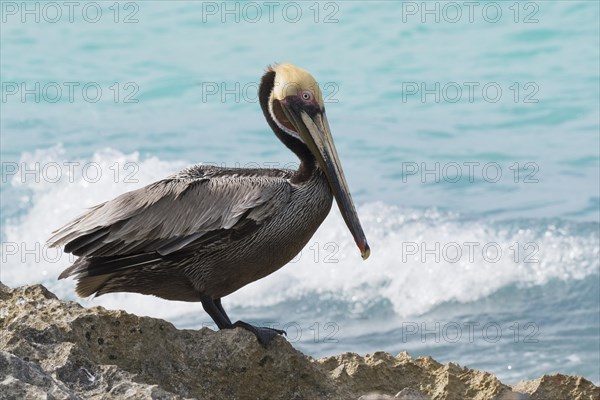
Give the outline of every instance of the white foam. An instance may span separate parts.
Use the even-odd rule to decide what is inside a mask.
[[[243,288],[225,299],[227,306],[267,306],[308,295],[347,302],[358,315],[371,302],[386,298],[400,316],[419,315],[442,303],[450,301],[467,302],[482,298],[508,285],[541,285],[552,279],[580,279],[599,272],[598,234],[593,231],[579,234],[571,229],[538,221],[529,226],[520,221],[521,229],[511,227],[508,223],[500,224],[482,220],[468,220],[463,216],[429,210],[408,210],[376,202],[359,206],[359,214],[373,253],[367,261],[363,261],[336,207],[310,242],[296,260],[270,276]],[[30,166],[39,163],[55,163],[61,166],[65,178],[53,183],[14,176],[9,190],[26,190],[26,212],[17,219],[4,221],[2,250],[3,254],[2,281],[9,286],[42,283],[62,297],[75,299],[72,280],[56,281],[57,275],[73,261],[72,257],[46,249],[44,245],[52,230],[61,226],[86,208],[164,177],[188,164],[183,162],[167,162],[154,158],[143,158],[137,153],[125,154],[109,149],[96,152],[91,160],[78,160],[82,166],[87,162],[98,163],[103,173],[98,182],[93,182],[78,169],[70,176],[63,147],[58,147],[24,154],[20,161]],[[151,297],[122,293],[82,301],[86,306],[100,305],[163,318],[173,318],[188,312],[200,312],[198,304],[173,303]],[[125,175],[115,179],[115,162],[123,173],[133,171],[122,168],[129,162],[139,166],[133,177],[137,182],[124,183]],[[424,249],[434,249],[439,242],[438,260]],[[532,253],[539,262],[525,263],[524,256]],[[496,247],[502,248],[502,257],[493,262]],[[473,260],[469,260],[469,246],[475,250]],[[490,251],[484,257],[482,249],[487,243]],[[455,263],[457,248],[464,253]],[[37,254],[28,254],[25,250],[35,249],[37,242]],[[519,255],[515,262],[515,242],[519,247]]]

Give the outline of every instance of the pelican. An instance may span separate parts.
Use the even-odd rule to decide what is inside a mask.
[[[331,134],[320,88],[310,73],[290,63],[268,67],[259,85],[259,101],[266,120],[278,139],[300,159],[298,170],[223,168],[200,165],[189,167],[173,175],[95,206],[53,233],[49,241],[50,247],[64,246],[64,251],[78,256],[75,262],[60,274],[59,279],[71,276],[77,279],[76,293],[81,297],[96,296],[116,292],[130,292],[152,295],[169,300],[199,302],[220,329],[244,328],[254,333],[261,344],[266,345],[277,335],[286,334],[281,330],[254,326],[242,321],[232,322],[222,306],[221,299],[248,284],[275,272],[295,257],[307,243],[329,213],[334,197],[363,259],[369,258],[370,249],[356,212]]]

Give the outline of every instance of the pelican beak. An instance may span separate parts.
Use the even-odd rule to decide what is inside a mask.
[[[324,111],[316,111],[313,116],[285,101],[280,103],[287,118],[296,128],[299,135],[316,159],[320,167],[324,171],[343,217],[361,253],[362,258],[366,260],[370,254],[370,249],[355,209],[333,140],[328,122]]]

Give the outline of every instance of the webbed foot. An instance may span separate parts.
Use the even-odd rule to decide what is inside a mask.
[[[242,321],[238,321],[233,324],[233,327],[240,327],[250,331],[250,332],[254,333],[260,343],[266,346],[278,335],[287,335],[287,333],[283,330],[265,327],[257,327]]]

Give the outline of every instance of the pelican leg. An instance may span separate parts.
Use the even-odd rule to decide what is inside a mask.
[[[209,315],[217,325],[218,329],[232,329],[239,327],[246,329],[255,334],[260,343],[267,346],[276,335],[286,335],[286,331],[265,327],[257,327],[242,321],[238,321],[232,324],[229,318],[223,308],[221,303],[221,299],[213,299],[209,296],[201,295],[201,301],[203,308]]]
[[[214,302],[216,306],[221,313],[225,318],[230,325],[231,323],[231,322],[228,316],[222,306],[221,302],[221,298],[217,298],[219,299],[214,300]]]
[[[215,300],[208,296],[202,294],[201,301],[203,308],[209,315],[217,325],[218,329],[232,329],[232,324],[229,318],[223,309],[221,303],[220,299]]]

